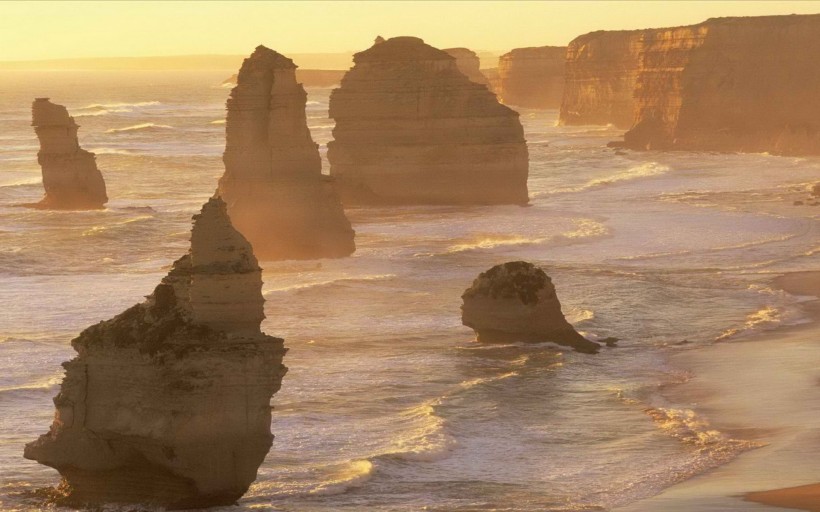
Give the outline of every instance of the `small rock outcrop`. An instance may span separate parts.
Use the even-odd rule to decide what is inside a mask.
[[[41,166],[45,196],[40,202],[29,206],[46,209],[63,209],[70,210],[101,209],[108,200],[105,183],[101,173],[97,167],[94,153],[82,149],[79,144],[77,134],[79,127],[64,106],[51,103],[48,98],[36,98],[32,106],[32,123],[40,143],[38,161]]]
[[[322,174],[318,145],[313,141],[306,123],[306,92],[294,75],[296,67],[289,58],[260,45],[243,64],[227,102],[226,145],[223,157],[225,172],[219,182],[218,193],[225,199],[233,223],[252,244],[257,257],[264,260],[330,258],[349,256],[355,250],[354,232],[343,210],[330,178]]]
[[[558,123],[564,125],[611,125],[628,130],[632,125],[635,107],[634,92],[641,64],[641,53],[644,30],[626,31],[597,31],[575,38],[567,47],[565,70],[565,85]]]
[[[528,153],[522,126],[516,112],[499,103],[487,87],[473,82],[459,70],[455,58],[415,37],[394,37],[354,55],[354,64],[330,97],[330,116],[337,122],[333,131],[334,140],[328,144],[328,158],[344,204],[527,204]]]
[[[564,72],[567,51],[566,47],[543,46],[539,47],[517,48],[499,57],[499,68],[500,95],[504,104],[528,108],[545,109],[560,108],[562,100],[564,87]]]
[[[114,502],[137,503],[178,509],[232,504],[247,491],[272,444],[270,397],[277,392],[287,369],[281,364],[285,351],[282,340],[260,332],[263,309],[261,272],[249,243],[232,227],[223,200],[214,197],[194,217],[190,252],[175,262],[171,270],[145,302],[135,305],[113,318],[87,328],[71,342],[78,355],[63,365],[66,371],[59,395],[54,400],[56,412],[50,431],[25,447],[25,457],[57,469],[63,477],[60,502],[76,506]]]
[[[480,71],[480,60],[477,54],[473,51],[467,48],[457,47],[442,50],[456,59],[456,64],[459,70],[472,81],[479,84],[484,85],[489,87],[489,81],[485,75]]]
[[[497,265],[482,273],[462,295],[462,324],[475,330],[478,342],[550,342],[571,347],[580,352],[598,353],[600,345],[581,336],[565,319],[552,281],[544,271],[530,263],[519,261]]]

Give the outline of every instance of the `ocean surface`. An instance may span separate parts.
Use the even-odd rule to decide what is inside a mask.
[[[740,343],[751,334],[807,321],[799,298],[771,288],[770,280],[781,272],[820,268],[820,206],[793,205],[820,176],[820,159],[749,154],[625,152],[605,148],[620,132],[606,127],[556,127],[557,111],[520,111],[529,146],[531,206],[362,208],[348,210],[359,248],[353,257],[336,260],[264,262],[265,332],[286,338],[288,375],[272,401],[274,443],[254,485],[234,510],[407,510],[600,511],[645,499],[758,446],[713,428],[705,415],[662,398],[661,390],[692,377],[667,361],[671,355],[720,343]],[[74,356],[68,342],[85,327],[116,314],[149,294],[174,260],[187,250],[191,217],[214,190],[223,171],[225,72],[4,72],[0,74],[0,484],[0,510],[34,511],[44,508],[33,491],[58,483],[57,472],[22,457],[23,445],[48,430],[62,374],[60,363]],[[480,345],[460,322],[460,296],[478,274],[496,263],[524,259],[541,265],[553,279],[568,319],[589,338],[619,337],[619,346],[593,356],[573,353],[548,344]],[[80,125],[80,145],[96,154],[111,199],[104,211],[50,212],[16,206],[42,198],[37,139],[30,125],[30,102],[43,95],[66,107]],[[308,89],[308,124],[324,155],[334,122],[326,117],[330,89]]]

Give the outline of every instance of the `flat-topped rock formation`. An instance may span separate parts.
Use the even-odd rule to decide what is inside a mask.
[[[219,183],[218,192],[227,203],[232,222],[251,242],[257,257],[264,260],[330,258],[349,256],[355,250],[354,232],[343,210],[330,178],[321,173],[321,158],[306,123],[306,93],[294,76],[296,66],[289,58],[260,45],[250,57],[245,60],[239,73],[237,86],[233,88],[227,101],[226,146],[223,157],[225,172]]]
[[[147,300],[85,330],[71,342],[78,355],[63,365],[66,371],[60,392],[54,400],[56,412],[50,431],[25,447],[25,457],[57,469],[63,478],[60,501],[71,506],[98,505],[111,502],[137,503],[178,509],[232,504],[247,491],[272,444],[270,398],[279,388],[285,372],[283,340],[263,334],[258,326],[264,317],[261,272],[249,243],[232,227],[223,201],[217,197],[208,201],[194,220],[190,252],[178,260]]]
[[[642,44],[642,63],[635,90],[635,110],[634,125],[624,138],[625,146],[635,149],[668,149],[766,152],[794,155],[820,155],[820,52],[820,15],[758,17],[710,19],[700,25],[647,31]]]
[[[541,269],[530,263],[519,261],[497,265],[479,275],[470,287],[462,294],[462,323],[475,330],[479,342],[509,343],[514,342],[550,342],[571,347],[580,352],[598,353],[600,345],[581,336],[564,317],[555,289],[548,275]]]
[[[567,46],[565,70],[565,85],[558,123],[565,125],[611,125],[626,129],[632,126],[635,111],[634,92],[641,64],[641,53],[644,30],[627,31],[597,31],[576,38]]]
[[[297,68],[295,72],[296,80],[305,87],[331,87],[340,84],[342,78],[346,72],[345,70],[306,69],[299,69]],[[238,74],[234,74],[222,82],[222,85],[229,85],[234,86],[237,84]]]
[[[489,81],[485,75],[480,71],[480,60],[477,54],[473,51],[469,49],[461,47],[444,49],[443,51],[455,58],[458,69],[472,81],[489,87]]]
[[[36,98],[32,106],[32,123],[40,143],[38,159],[42,172],[45,195],[40,202],[29,206],[46,209],[65,209],[69,210],[100,209],[108,200],[105,183],[101,173],[97,167],[94,153],[82,149],[79,144],[77,134],[79,127],[64,106],[51,103],[48,98]]]
[[[499,94],[504,104],[528,108],[546,109],[559,108],[562,102],[564,86],[564,72],[567,51],[566,47],[543,46],[539,47],[517,48],[499,57],[499,75],[500,89]]]
[[[395,37],[376,44],[354,56],[354,66],[344,77],[340,88],[334,90],[330,99],[330,117],[335,118],[334,139],[328,145],[328,158],[344,204],[527,204],[528,155],[522,127],[516,112],[501,104],[485,86],[473,82],[459,70],[455,58],[415,37]]]

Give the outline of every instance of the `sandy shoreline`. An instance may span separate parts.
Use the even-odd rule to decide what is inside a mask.
[[[820,512],[820,415],[820,299],[800,304],[813,321],[762,333],[745,340],[721,343],[702,349],[685,351],[670,357],[673,366],[691,370],[694,376],[684,384],[670,388],[664,395],[671,401],[690,407],[707,418],[712,426],[734,439],[753,441],[765,446],[744,453],[731,462],[667,489],[657,496],[616,509],[621,512],[762,511],[777,511],[786,508]],[[795,272],[774,278],[773,285],[793,295],[820,297],[820,272]]]

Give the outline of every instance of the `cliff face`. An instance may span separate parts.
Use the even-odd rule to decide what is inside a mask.
[[[617,127],[627,129],[632,126],[635,107],[633,96],[641,63],[641,54],[644,31],[600,31],[580,36],[572,41],[567,48],[565,72],[565,86],[560,111],[559,123],[565,125],[603,125],[612,124]]]
[[[79,355],[63,365],[67,372],[55,401],[56,413],[50,431],[25,447],[25,457],[57,469],[62,474],[62,501],[72,506],[116,502],[151,504],[177,509],[231,504],[246,492],[272,443],[270,398],[279,388],[286,369],[281,363],[285,352],[283,341],[260,332],[262,314],[261,273],[249,243],[231,226],[224,203],[218,197],[207,202],[193,224],[191,251],[175,262],[172,269],[146,301],[83,331],[71,344]]]
[[[48,209],[100,209],[108,201],[104,180],[96,166],[95,155],[82,149],[79,145],[77,136],[78,126],[63,106],[51,103],[48,98],[37,98],[32,105],[32,123],[40,143],[38,161],[41,166],[45,196],[40,202],[32,206]]]
[[[634,127],[625,135],[625,145],[635,149],[676,149],[762,152],[767,151],[783,154],[820,154],[820,63],[820,15],[712,19],[695,26],[647,31],[643,46],[641,71],[636,82]]]
[[[218,191],[227,203],[232,222],[250,240],[258,257],[262,259],[305,259],[347,256],[355,250],[354,234],[330,179],[322,174],[320,155],[307,127],[305,113],[306,93],[293,74],[296,68],[291,60],[261,45],[243,64],[234,87],[227,102],[226,147],[223,157],[225,173],[219,182]]]
[[[480,71],[480,59],[476,53],[466,48],[458,47],[460,48],[450,48],[442,50],[455,58],[458,69],[472,81],[489,87],[489,81],[485,75]]]
[[[560,108],[562,100],[564,87],[564,71],[567,51],[567,47],[555,47],[546,46],[542,47],[519,48],[515,49],[501,56],[499,60],[500,97],[505,104],[529,108]]]
[[[354,56],[354,66],[344,77],[340,88],[334,90],[330,99],[330,116],[335,119],[334,140],[327,145],[332,174],[336,178],[344,204],[491,204],[496,203],[527,204],[528,155],[522,127],[516,112],[500,104],[487,87],[472,82],[459,70],[453,57],[412,37],[396,37],[377,44]]]
[[[527,262],[519,261],[497,265],[480,275],[463,294],[462,323],[474,329],[479,342],[551,342],[572,347],[579,352],[596,353],[600,349],[599,345],[582,337],[565,319],[551,279],[543,270]]]

